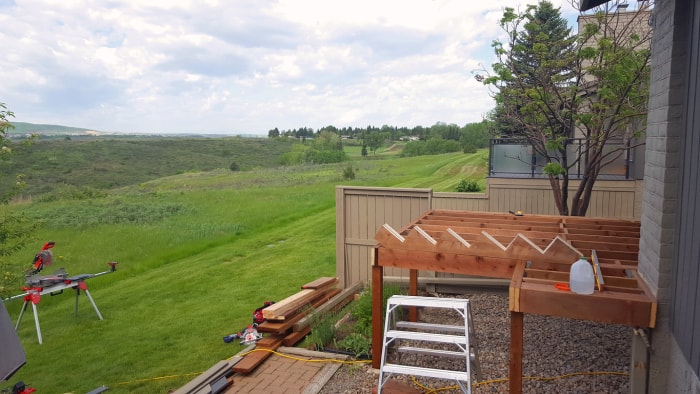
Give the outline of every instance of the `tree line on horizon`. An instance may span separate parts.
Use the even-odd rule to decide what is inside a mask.
[[[463,151],[465,153],[474,153],[478,149],[488,147],[490,137],[494,122],[487,120],[481,122],[469,123],[461,127],[455,124],[450,124],[439,122],[430,127],[416,126],[412,128],[383,125],[382,127],[369,126],[362,128],[326,126],[317,130],[305,127],[280,131],[277,127],[268,131],[268,138],[294,138],[300,140],[299,145],[283,158],[283,164],[316,163],[325,163],[340,162],[346,160],[343,150],[344,145],[362,147],[362,155],[366,157],[371,151],[374,155],[381,146],[397,141],[407,141],[400,156],[415,156]]]

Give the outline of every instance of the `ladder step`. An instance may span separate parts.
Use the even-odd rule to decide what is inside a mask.
[[[396,328],[406,329],[429,330],[445,332],[464,334],[466,326],[448,325],[434,324],[430,323],[418,322],[400,321],[396,321]]]
[[[452,335],[417,332],[394,330],[390,330],[385,333],[385,343],[389,342],[390,339],[403,339],[423,341],[442,343],[448,343],[466,345],[467,339],[465,336]]]
[[[466,359],[466,355],[464,352],[443,350],[439,349],[434,349],[415,347],[403,346],[395,348],[398,352],[424,355],[455,358],[460,359]],[[472,357],[470,353],[470,360]]]
[[[411,296],[393,295],[387,301],[388,305],[405,306],[435,307],[438,308],[454,308],[463,309],[467,308],[469,301],[466,299],[438,298],[433,297]]]
[[[468,382],[470,378],[466,372],[456,371],[449,371],[445,370],[428,368],[408,366],[387,363],[383,367],[384,372],[423,376],[441,379],[466,381]]]

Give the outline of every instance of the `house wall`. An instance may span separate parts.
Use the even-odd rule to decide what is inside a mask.
[[[695,213],[698,187],[698,143],[700,123],[696,92],[698,88],[697,73],[700,15],[697,3],[692,0],[656,0],[654,12],[654,37],[652,43],[652,66],[646,147],[645,186],[643,195],[639,260],[639,271],[656,295],[659,304],[656,327],[652,334],[652,346],[647,393],[700,393],[700,347],[700,304],[698,300],[698,249],[697,240],[700,233],[700,223],[689,216]],[[644,346],[637,341],[635,347]],[[681,262],[678,256],[685,256]]]

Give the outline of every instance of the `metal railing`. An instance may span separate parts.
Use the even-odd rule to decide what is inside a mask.
[[[490,152],[489,157],[489,176],[493,177],[514,178],[545,178],[548,176],[543,173],[543,168],[546,163],[545,157],[537,153],[528,140],[516,138],[499,138],[490,140],[489,145]],[[634,149],[629,148],[622,139],[616,139],[606,141],[605,153],[621,150],[620,154],[608,164],[602,168],[598,177],[600,179],[615,179],[626,180],[635,179],[632,173],[634,156]],[[566,141],[566,146],[568,162],[573,163],[576,158],[582,157],[582,153],[585,148],[586,138],[573,138]],[[568,169],[569,179],[581,179],[586,163],[581,159],[572,167]],[[552,156],[557,157],[558,153],[552,152]]]

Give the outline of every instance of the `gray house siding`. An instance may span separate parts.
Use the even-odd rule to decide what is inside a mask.
[[[696,375],[700,375],[700,335],[700,293],[698,286],[700,282],[700,243],[700,206],[696,203],[700,190],[700,128],[700,51],[698,47],[700,34],[700,5],[696,2],[691,2],[687,15],[691,16],[691,23],[689,27],[689,37],[693,37],[688,46],[688,76],[685,119],[681,141],[682,150],[679,177],[680,181],[678,210],[676,223],[678,228],[676,240],[677,244],[675,259],[677,263],[674,267],[671,299],[670,322],[671,330],[684,356],[690,364]]]
[[[700,359],[700,311],[698,265],[700,231],[699,208],[697,201],[700,169],[698,165],[700,125],[698,103],[698,46],[700,42],[698,4],[695,0],[657,0],[654,8],[651,77],[645,172],[645,187],[642,205],[639,263],[640,273],[656,294],[658,303],[657,327],[653,330],[648,385],[643,391],[632,388],[632,392],[700,394]],[[634,347],[645,347],[636,340]]]

